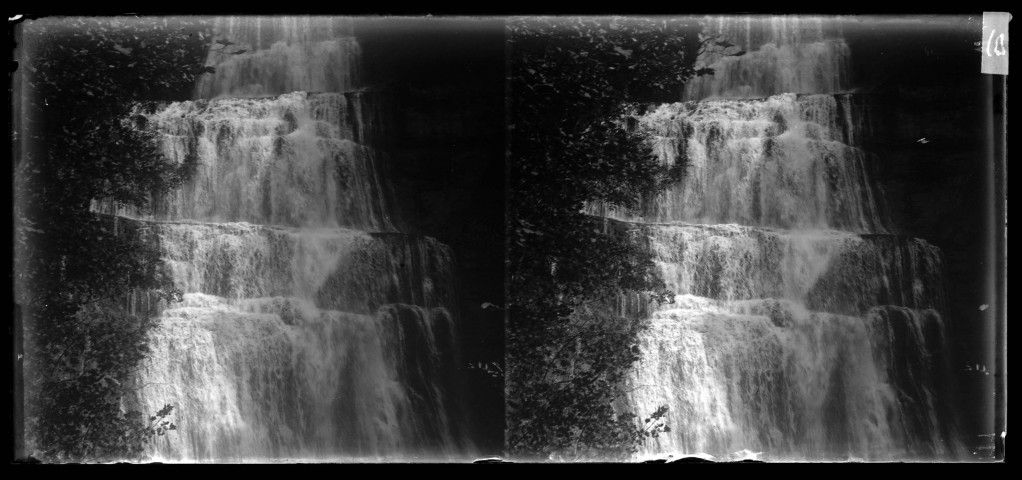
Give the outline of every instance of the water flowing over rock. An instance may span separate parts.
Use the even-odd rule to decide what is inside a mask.
[[[940,314],[933,310],[919,310],[890,306],[875,307],[861,317],[810,311],[796,302],[769,299],[744,302],[741,306],[725,305],[700,297],[680,297],[675,308],[656,312],[650,332],[643,338],[644,365],[633,378],[633,407],[648,412],[668,404],[671,432],[649,442],[648,452],[712,452],[718,456],[744,449],[761,452],[774,459],[883,459],[950,456],[957,452],[942,433],[948,428],[939,417],[941,399],[936,396],[944,373],[936,357],[944,353]]]
[[[600,205],[589,206],[590,213],[628,221],[659,222],[689,221],[703,223],[731,223],[786,228],[838,229],[861,232],[887,232],[878,196],[869,181],[868,166],[869,155],[856,145],[861,121],[856,118],[857,108],[848,95],[806,95],[782,94],[764,99],[748,100],[720,100],[662,105],[639,117],[638,128],[647,134],[659,158],[666,164],[686,163],[688,167],[686,181],[646,200],[640,212],[626,212]]]
[[[381,153],[366,145],[360,96],[333,93],[313,94],[296,92],[265,99],[238,99],[204,100],[176,103],[146,118],[163,134],[163,153],[171,160],[189,167],[191,178],[183,187],[153,201],[152,215],[121,211],[110,205],[98,207],[107,213],[162,220],[185,218],[213,222],[240,222],[293,226],[337,226],[379,231],[395,231],[390,207],[393,192],[383,180]]]
[[[685,294],[732,302],[751,299],[776,298],[796,301],[812,309],[852,315],[863,314],[876,305],[895,304],[920,309],[943,309],[942,261],[939,250],[923,240],[887,235],[863,236],[836,231],[799,231],[766,229],[729,224],[717,225],[678,225],[644,226],[645,233],[668,288],[680,295]]]
[[[201,78],[196,87],[195,98],[242,97],[266,97],[298,91],[311,92],[346,92],[354,89],[359,83],[359,59],[361,51],[353,33],[352,19],[328,17],[293,17],[281,16],[268,18],[242,17],[218,18],[214,26],[214,43],[207,56],[206,65],[215,67],[216,73]]]
[[[146,298],[131,303],[162,318],[151,340],[151,354],[140,369],[138,402],[148,415],[171,403],[177,430],[157,439],[152,456],[167,461],[227,461],[441,459],[467,455],[470,450],[459,371],[457,295],[453,252],[435,239],[401,233],[382,155],[371,138],[382,121],[358,90],[360,51],[349,19],[308,17],[218,18],[207,64],[217,69],[197,84],[195,100],[171,104],[145,118],[161,133],[164,153],[193,172],[182,188],[162,198],[154,198],[152,213],[142,214],[97,201],[94,210],[125,216],[145,226],[149,241],[158,243],[169,275],[185,300],[153,309]]]
[[[685,100],[698,100],[718,98],[757,98],[786,93],[839,93],[847,89],[850,50],[842,38],[837,23],[817,17],[806,16],[740,17],[736,16],[709,19],[705,22],[707,35],[718,35],[735,47],[727,48],[712,48],[699,61],[700,66],[714,69],[714,76],[696,78],[685,86]],[[744,50],[745,55],[739,56],[726,55]]]
[[[881,194],[872,188],[873,163],[881,161],[863,148],[870,129],[868,114],[846,83],[849,51],[834,23],[808,17],[706,19],[707,30],[748,53],[737,57],[711,52],[699,60],[717,72],[687,85],[684,102],[649,107],[633,121],[664,164],[687,163],[687,176],[681,184],[646,200],[635,212],[600,204],[587,205],[586,212],[629,224],[650,250],[668,288],[676,293],[675,303],[651,307],[638,299],[619,299],[621,315],[650,318],[651,326],[641,339],[643,356],[629,382],[629,396],[621,407],[645,415],[667,404],[670,432],[646,441],[639,456],[683,453],[727,456],[739,451],[760,452],[766,459],[952,459],[962,454],[951,406],[945,324],[944,266],[941,250],[923,240],[893,234]]]

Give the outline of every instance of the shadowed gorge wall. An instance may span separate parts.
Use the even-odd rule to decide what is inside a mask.
[[[403,192],[397,200],[406,229],[436,238],[451,247],[456,257],[462,313],[478,320],[464,326],[464,338],[472,340],[463,347],[466,362],[503,365],[504,338],[503,319],[504,291],[504,133],[504,22],[500,19],[362,19],[354,27],[366,61],[362,71],[367,83],[389,98],[387,148],[393,153],[389,173],[395,189]],[[472,423],[482,454],[502,455],[504,448],[504,381],[475,368],[467,373],[471,400],[479,420]]]
[[[884,160],[877,163],[876,183],[888,201],[892,223],[900,233],[922,237],[941,249],[945,258],[949,324],[954,370],[961,391],[959,408],[965,436],[973,443],[979,434],[993,434],[994,324],[1005,313],[996,311],[999,301],[994,279],[998,265],[993,238],[1001,231],[996,225],[995,190],[993,143],[994,116],[1001,116],[1003,77],[980,74],[981,15],[965,16],[932,16],[915,19],[876,16],[845,24],[844,32],[852,53],[852,73],[871,118],[869,149]],[[976,366],[986,366],[989,376],[976,370]]]

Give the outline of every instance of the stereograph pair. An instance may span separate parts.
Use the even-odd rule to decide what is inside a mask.
[[[483,17],[205,16],[41,17],[14,23],[13,103],[14,457],[18,463],[372,463],[765,461],[770,462],[979,462],[1004,460],[1005,421],[1007,13],[950,16],[790,15]]]

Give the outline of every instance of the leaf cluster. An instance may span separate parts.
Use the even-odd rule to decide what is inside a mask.
[[[148,334],[156,325],[156,320],[146,315],[132,314],[116,302],[104,301],[87,304],[71,317],[71,321],[58,327],[42,321],[33,322],[26,327],[26,339],[36,347],[26,365],[26,384],[30,385],[26,406],[29,440],[35,447],[35,456],[51,461],[108,461],[143,458],[146,444],[155,436],[177,427],[165,418],[170,414],[166,408],[147,421],[136,408],[136,368],[148,353]]]
[[[640,440],[664,427],[649,427],[621,408],[627,374],[642,353],[636,341],[645,324],[637,315],[623,315],[618,300],[624,295],[640,295],[647,302],[668,301],[672,296],[658,275],[649,250],[627,229],[584,213],[585,207],[596,202],[627,208],[639,208],[641,201],[682,178],[684,165],[663,165],[629,117],[640,114],[646,102],[677,101],[685,81],[698,73],[693,62],[702,45],[697,23],[683,19],[559,18],[510,20],[510,138],[508,246],[509,301],[507,335],[507,397],[508,447],[512,455],[569,458],[618,458],[633,451]]]
[[[43,209],[39,216],[86,210],[93,199],[106,198],[122,203],[145,206],[152,192],[172,189],[182,182],[183,169],[166,161],[155,141],[157,134],[144,123],[143,112],[155,108],[155,101],[185,98],[199,76],[211,70],[203,65],[206,44],[199,21],[150,18],[46,18],[22,25],[19,49],[19,140],[26,154],[16,158],[20,208],[24,210]]]

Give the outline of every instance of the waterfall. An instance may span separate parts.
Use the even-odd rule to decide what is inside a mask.
[[[379,153],[362,143],[361,122],[354,104],[361,100],[336,93],[311,94],[294,92],[267,99],[231,99],[177,103],[152,116],[150,120],[164,135],[164,153],[180,163],[193,162],[193,180],[154,206],[157,218],[185,218],[215,222],[243,221],[264,224],[295,226],[338,226],[380,231],[394,231],[388,206],[389,193],[381,178]]]
[[[849,48],[840,36],[839,24],[816,17],[792,16],[748,17],[722,17],[706,20],[706,30],[712,35],[717,35],[747,54],[740,56],[725,55],[735,50],[711,49],[698,60],[700,66],[714,68],[714,76],[695,78],[685,86],[685,100],[699,100],[717,98],[758,98],[784,93],[837,93],[847,90]]]
[[[598,205],[589,206],[591,213],[629,221],[652,222],[694,221],[700,223],[734,223],[785,228],[818,229],[834,228],[851,231],[883,233],[887,231],[879,202],[865,170],[870,156],[855,144],[861,129],[854,118],[857,107],[847,95],[810,95],[780,94],[763,99],[703,101],[661,105],[638,119],[637,128],[646,134],[663,163],[687,162],[687,181],[645,201],[641,212],[622,212]]]
[[[952,458],[962,454],[950,410],[944,319],[943,261],[940,249],[924,240],[897,235],[872,184],[870,165],[880,160],[863,148],[869,122],[855,95],[848,92],[847,66],[850,53],[835,22],[809,17],[732,17],[706,19],[704,29],[748,53],[733,57],[711,50],[697,61],[717,73],[690,81],[680,103],[655,106],[636,116],[635,128],[645,135],[663,164],[687,163],[685,180],[630,212],[598,203],[587,205],[586,212],[630,223],[648,246],[668,288],[676,292],[675,302],[652,309],[629,303],[630,314],[648,317],[652,326],[641,338],[643,356],[630,380],[624,408],[644,415],[667,404],[669,432],[645,441],[640,454],[708,454],[721,457],[747,450],[774,459],[885,459]]]
[[[215,36],[206,64],[217,69],[197,83],[194,100],[170,104],[158,112],[139,115],[162,135],[162,149],[169,159],[189,167],[190,177],[180,189],[152,201],[153,210],[143,215],[97,201],[94,209],[130,217],[147,226],[148,240],[158,244],[169,276],[184,293],[184,302],[165,305],[157,312],[162,321],[150,338],[151,353],[140,369],[138,403],[147,416],[171,403],[177,430],[156,439],[151,455],[165,461],[322,460],[437,459],[468,454],[464,408],[459,385],[458,321],[453,252],[435,239],[400,232],[383,154],[371,139],[380,120],[359,90],[360,51],[349,19],[307,17],[217,18]]]
[[[353,25],[351,19],[323,17],[281,17],[272,18],[230,17],[217,20],[214,33],[217,37],[208,54],[205,65],[215,67],[216,73],[201,78],[196,87],[195,98],[242,97],[263,97],[299,91],[312,92],[343,92],[352,90],[359,82],[358,58],[361,52],[353,33]]]

